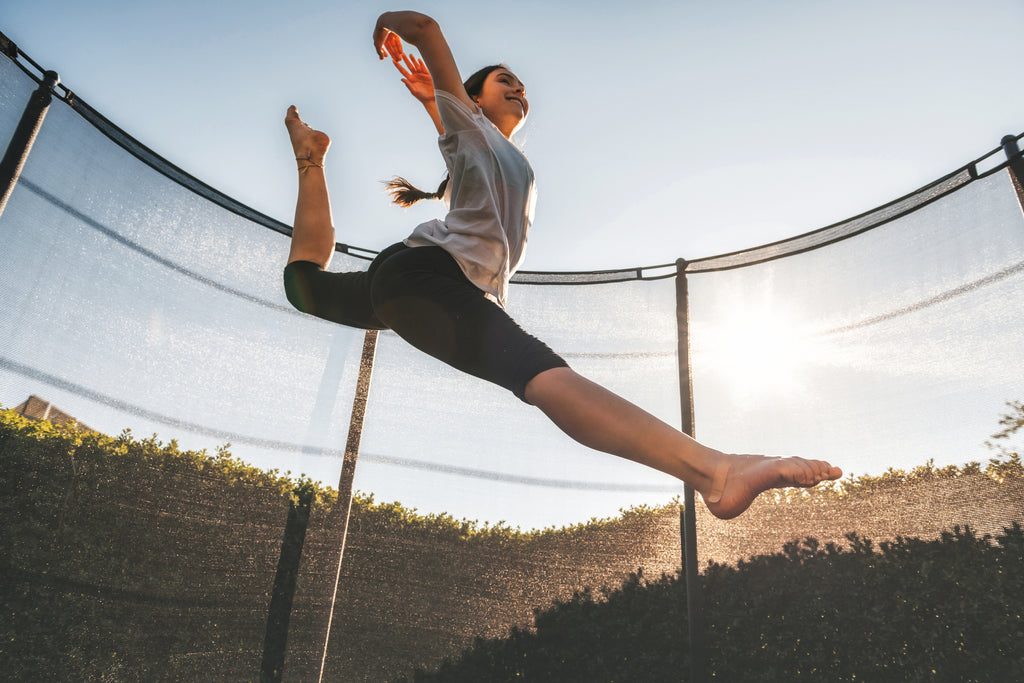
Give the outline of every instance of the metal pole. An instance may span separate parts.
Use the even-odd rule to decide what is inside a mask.
[[[59,75],[53,71],[45,71],[43,80],[31,96],[0,163],[0,215],[1,217],[24,166],[52,99],[52,90],[59,82]]]
[[[690,673],[691,683],[702,683],[705,679],[705,638],[703,618],[703,606],[697,553],[695,493],[691,485],[684,484],[684,506],[680,512],[682,559],[686,580]],[[689,436],[694,436],[694,415],[689,343],[688,286],[685,271],[687,261],[680,259],[676,261],[677,272],[676,281],[677,349],[681,406],[681,430]]]
[[[1018,198],[1024,209],[1024,159],[1018,146],[1017,137],[1012,135],[1002,137],[1001,144],[1009,162],[1008,166],[1012,182],[1017,192]]]
[[[318,680],[322,682],[326,665],[327,651],[340,578],[351,508],[355,470],[357,461],[378,335],[377,330],[368,330],[365,335],[358,380],[354,399],[349,431],[338,489],[338,498],[334,511],[339,518],[337,522],[341,528],[340,546],[333,591],[326,629],[320,672]]]

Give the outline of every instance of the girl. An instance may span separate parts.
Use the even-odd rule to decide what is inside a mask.
[[[823,461],[721,453],[697,442],[624,399],[576,373],[544,343],[523,331],[504,310],[509,279],[521,262],[533,213],[534,175],[527,159],[510,140],[530,111],[523,83],[505,66],[487,67],[463,82],[442,31],[433,19],[415,11],[382,13],[373,32],[373,44],[381,61],[390,54],[410,92],[423,104],[440,134],[439,145],[450,174],[437,193],[429,196],[398,178],[390,186],[397,202],[407,204],[427,196],[444,197],[450,206],[446,217],[419,225],[405,241],[382,250],[364,273],[330,273],[325,270],[334,252],[335,236],[323,164],[331,139],[302,122],[294,106],[289,108],[285,121],[296,156],[299,177],[298,196],[290,253],[284,275],[287,297],[297,309],[335,322],[363,329],[390,329],[421,350],[461,370],[503,386],[544,413],[567,434],[584,445],[656,468],[692,485],[715,516],[729,519],[745,511],[760,493],[771,488],[791,486],[807,487],[842,476],[841,470]],[[403,54],[402,40],[418,48],[423,61]]]

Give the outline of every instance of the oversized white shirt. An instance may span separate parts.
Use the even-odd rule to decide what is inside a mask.
[[[500,132],[478,108],[471,108],[450,93],[435,91],[436,99],[445,134],[439,137],[439,146],[450,176],[444,199],[449,210],[445,218],[419,224],[405,242],[409,247],[439,245],[452,255],[470,281],[504,308],[506,302],[509,279],[523,260],[529,227],[532,223],[536,193],[533,170],[524,154]]]

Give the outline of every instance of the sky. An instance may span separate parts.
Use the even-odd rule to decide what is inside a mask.
[[[1009,37],[1023,25],[1024,2],[714,2],[554,3],[529,0],[509,6],[459,0],[418,6],[439,21],[465,75],[485,64],[506,62],[526,85],[531,117],[516,138],[535,168],[540,195],[524,268],[563,271],[650,266],[729,252],[794,236],[859,214],[914,190],[996,148],[1004,135],[1024,132],[1024,91],[1019,85],[1019,45]],[[206,183],[286,224],[294,210],[295,164],[282,121],[287,105],[296,104],[309,123],[330,133],[334,141],[327,168],[339,241],[370,249],[385,248],[443,209],[430,201],[405,210],[389,205],[380,181],[398,173],[431,188],[444,174],[433,125],[388,62],[378,61],[370,38],[378,12],[394,8],[379,2],[305,2],[300,10],[281,2],[35,2],[0,3],[0,30],[43,67],[57,71],[64,85],[142,143]],[[861,382],[872,389],[907,372],[903,351],[863,363],[879,376]],[[997,403],[964,438],[978,442],[995,422]],[[427,488],[411,478],[409,491],[387,496],[432,509],[412,497]],[[374,385],[399,391],[404,380],[379,373]],[[845,394],[829,386],[823,397],[842,411]],[[937,415],[955,414],[961,404],[952,395]],[[514,502],[523,488],[510,485],[508,498]],[[530,527],[535,519],[509,520]],[[754,390],[744,372],[743,390]]]
[[[529,0],[511,5],[458,1],[420,3],[418,8],[439,20],[464,74],[497,60],[507,63],[526,84],[532,114],[517,138],[538,174],[539,202],[524,269],[582,270],[652,265],[718,254],[774,241],[836,222],[903,195],[997,147],[1002,135],[1024,131],[1024,90],[1018,87],[1019,45],[1010,38],[1024,21],[1024,1],[959,2],[558,2]],[[428,188],[444,174],[431,123],[388,63],[379,63],[370,41],[377,14],[394,6],[379,2],[157,2],[33,0],[0,5],[0,29],[44,68],[56,70],[65,85],[143,143],[208,184],[287,224],[294,209],[294,171],[281,117],[289,103],[334,139],[328,170],[339,241],[374,250],[392,244],[442,208],[433,202],[404,211],[388,204],[380,181],[399,173]]]

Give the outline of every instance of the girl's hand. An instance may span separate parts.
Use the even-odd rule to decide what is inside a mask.
[[[380,60],[384,60],[387,55],[385,49],[385,45],[389,39],[393,34],[396,38],[399,37],[384,25],[386,21],[389,13],[384,13],[379,16],[374,29],[372,38],[375,50]]]
[[[388,31],[384,37],[383,46],[386,52],[392,59],[396,65],[405,55],[401,38],[395,33]]]
[[[424,105],[435,100],[434,86],[431,75],[422,60],[415,56],[402,54],[402,61],[395,60],[394,64],[403,77],[402,81],[413,96]]]
[[[417,100],[424,104],[435,100],[432,78],[423,61],[415,56],[405,54],[401,38],[393,32],[388,32],[383,39],[382,47],[391,58],[396,68],[402,76],[402,81]]]
[[[378,18],[373,33],[373,41],[376,52],[382,61],[387,55],[385,44],[389,39],[389,34],[396,34],[401,40],[414,46],[419,51],[423,61],[409,59],[403,54],[400,64],[398,59],[393,60],[403,76],[403,81],[411,93],[426,104],[428,82],[434,86],[430,89],[442,90],[451,94],[471,108],[475,104],[466,92],[451,50],[437,22],[429,16],[414,11],[384,12]],[[428,100],[432,106],[435,102],[431,96]]]
[[[378,17],[373,33],[373,40],[374,46],[380,60],[384,60],[389,52],[393,60],[397,61],[403,54],[401,43],[403,39],[417,46],[417,39],[423,35],[423,27],[432,23],[436,26],[436,22],[425,15],[411,11],[400,11],[398,12],[385,12]]]

